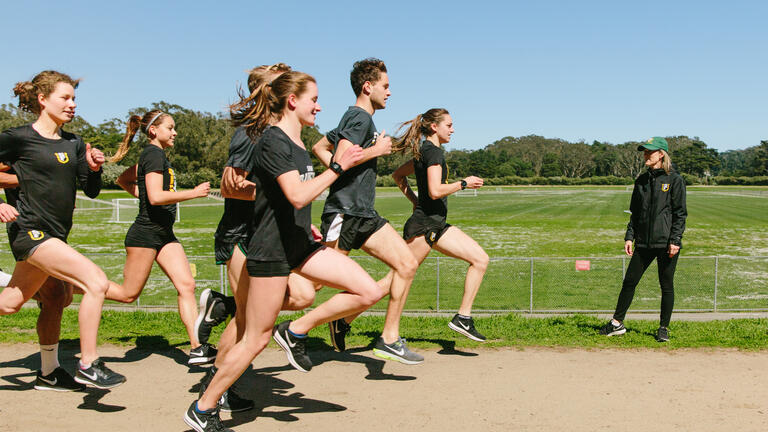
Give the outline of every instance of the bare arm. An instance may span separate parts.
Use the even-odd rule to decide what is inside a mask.
[[[137,172],[137,165],[135,164],[128,168],[116,179],[116,183],[123,189],[135,197],[138,197]]]
[[[247,180],[248,172],[239,168],[225,167],[222,175],[221,190],[222,195],[226,198],[230,198],[249,201],[253,201],[255,197],[256,187],[255,183]]]
[[[302,182],[297,170],[288,171],[278,176],[277,181],[285,196],[288,200],[296,209],[300,209],[309,204],[336,180],[340,176],[332,170],[328,169],[318,176],[308,181]],[[341,157],[337,158],[337,162],[345,170],[357,164],[358,160],[362,157],[362,149],[358,146],[352,146],[341,154]]]
[[[392,148],[392,141],[390,136],[385,135],[385,131],[382,131],[379,135],[374,145],[370,147],[363,149],[363,158],[354,165],[358,165],[366,162],[376,157],[391,154]],[[341,154],[355,144],[348,140],[341,138],[337,146],[336,153]]]
[[[210,189],[210,182],[205,182],[200,184],[193,189],[182,191],[166,191],[162,189],[163,181],[163,174],[159,172],[148,172],[145,177],[147,196],[151,205],[159,205],[174,204],[183,201],[207,196]]]
[[[333,147],[332,143],[328,140],[327,136],[323,136],[312,148],[313,152],[323,165],[327,168],[329,167],[333,156]]]
[[[439,165],[433,165],[428,167],[427,171],[427,175],[429,194],[432,199],[440,199],[456,192],[462,189],[460,181],[448,184],[443,184],[441,180],[442,178],[442,167]],[[474,176],[469,176],[464,179],[467,184],[466,188],[471,189],[478,189],[483,185],[483,181],[481,178]]]
[[[4,172],[0,172],[0,188],[7,189],[15,188],[19,185],[17,176],[15,174],[11,174]]]
[[[414,207],[418,205],[418,196],[414,193],[407,180],[407,176],[414,173],[414,169],[413,160],[411,159],[403,164],[393,172],[392,176],[402,193],[413,203]]]

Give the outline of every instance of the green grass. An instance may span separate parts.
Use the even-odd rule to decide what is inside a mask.
[[[479,242],[493,259],[475,303],[477,310],[530,310],[531,257],[544,257],[533,261],[533,310],[609,310],[614,307],[622,277],[622,249],[630,192],[626,187],[534,187],[488,187],[477,196],[454,196],[449,198],[449,223],[462,229]],[[768,226],[763,215],[768,214],[768,187],[690,187],[688,194],[689,217],[676,279],[676,309],[714,309],[715,260],[707,256],[738,256],[718,259],[718,309],[768,309],[768,259],[752,259],[751,256],[768,256]],[[114,280],[121,282],[124,262],[123,239],[130,224],[109,223],[111,208],[87,210],[95,205],[79,199],[70,244],[91,257]],[[188,253],[196,267],[198,288],[218,288],[221,268],[213,262],[213,234],[223,209],[221,203],[211,198],[182,203],[181,220],[174,229]],[[410,310],[436,311],[450,311],[459,307],[466,266],[463,262],[443,257],[437,262],[438,253],[434,252],[419,270],[406,306]],[[399,232],[411,211],[410,203],[394,188],[380,188],[377,192],[377,209]],[[141,305],[176,305],[175,290],[156,266],[140,300]],[[632,310],[658,310],[660,296],[654,263],[638,287]],[[359,251],[352,252],[375,279],[384,276],[387,267]],[[575,272],[575,257],[591,257],[592,269],[587,272]],[[0,266],[7,270],[13,267],[12,256],[7,252],[0,254]],[[107,201],[119,197],[129,197],[125,192],[105,191],[98,198]],[[324,202],[318,200],[313,206],[313,220],[318,223]],[[318,294],[318,302],[327,299],[335,290],[325,289]],[[375,307],[384,310],[385,302]],[[2,232],[0,242],[7,242]],[[440,292],[437,296],[438,276]]]
[[[598,334],[598,328],[605,322],[593,316],[578,315],[543,318],[528,318],[515,314],[476,318],[476,327],[490,339],[483,344],[472,341],[448,329],[446,317],[403,317],[401,334],[413,348],[428,349],[458,350],[466,348],[495,347],[530,347],[619,348],[626,349],[647,348],[668,350],[672,349],[712,347],[748,350],[768,350],[768,319],[736,319],[725,321],[695,322],[673,322],[671,326],[671,342],[659,345],[653,338],[657,324],[651,321],[627,321],[628,333],[622,336],[609,338]],[[156,349],[188,345],[186,333],[177,314],[173,312],[127,312],[105,311],[99,333],[100,343]],[[28,307],[17,314],[0,319],[0,343],[32,343],[38,341],[34,329],[38,311]],[[372,348],[383,327],[383,316],[362,316],[355,321],[347,342],[348,349],[361,348]],[[76,346],[79,337],[76,311],[66,309],[62,324],[62,339],[66,345]],[[309,349],[313,351],[331,350],[327,327],[322,326],[310,332]],[[222,325],[213,332],[211,342],[218,340]],[[279,321],[300,315],[280,316]]]

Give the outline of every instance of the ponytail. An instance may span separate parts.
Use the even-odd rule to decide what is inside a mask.
[[[116,163],[123,159],[130,149],[131,144],[135,136],[140,128],[148,137],[152,138],[149,134],[149,127],[151,126],[164,117],[170,115],[160,110],[156,109],[148,112],[141,116],[135,115],[131,115],[127,123],[127,129],[122,141],[121,142],[116,153],[109,159],[109,162]]]
[[[406,132],[393,140],[392,152],[403,152],[410,150],[414,159],[419,160],[421,156],[420,149],[422,138],[434,134],[430,126],[438,123],[443,120],[443,116],[449,114],[448,110],[441,108],[433,108],[422,114],[417,115],[414,119],[401,124],[398,129],[398,134],[403,128],[407,127]]]

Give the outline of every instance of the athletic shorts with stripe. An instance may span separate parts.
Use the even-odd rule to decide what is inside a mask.
[[[353,249],[360,249],[365,242],[376,232],[388,223],[388,220],[378,215],[369,218],[340,214],[342,213],[329,213],[322,215],[321,231],[323,235],[322,242],[332,242],[338,240],[337,247],[342,250],[349,251]]]
[[[428,217],[420,217],[416,215],[412,215],[406,222],[404,226],[403,237],[406,241],[418,236],[424,235],[426,241],[431,248],[451,226],[444,221],[437,221]]]

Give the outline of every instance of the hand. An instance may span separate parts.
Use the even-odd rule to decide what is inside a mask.
[[[378,150],[377,153],[380,156],[384,155],[388,155],[392,153],[392,140],[390,136],[386,135],[385,129],[377,137],[375,145]]]
[[[0,222],[6,223],[14,221],[19,214],[17,210],[12,206],[6,203],[0,203]]]
[[[361,160],[363,156],[363,152],[362,148],[358,145],[353,145],[346,150],[338,159],[334,158],[335,160],[345,171],[354,166],[357,162]]]
[[[470,176],[464,179],[465,180],[467,184],[466,188],[469,189],[478,189],[483,186],[484,181],[482,180],[484,179],[474,176]]]
[[[319,229],[313,224],[311,224],[311,230],[313,237],[314,241],[318,242],[322,241],[322,235]]]
[[[210,182],[205,182],[198,185],[193,189],[195,193],[195,196],[200,198],[205,197],[207,196],[210,190]]]
[[[633,241],[631,240],[626,240],[625,242],[624,249],[625,253],[630,256],[634,255],[633,254]]]
[[[669,257],[671,258],[675,256],[679,251],[681,247],[673,244],[669,244],[668,251]]]
[[[105,161],[105,157],[102,151],[94,147],[91,147],[90,143],[86,143],[86,148],[85,157],[90,169],[95,172],[99,171],[102,165]]]

